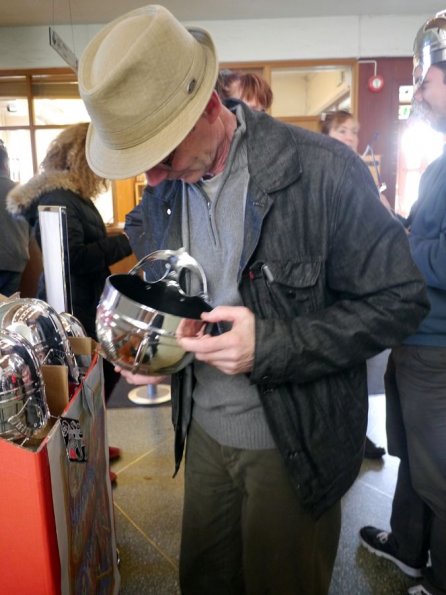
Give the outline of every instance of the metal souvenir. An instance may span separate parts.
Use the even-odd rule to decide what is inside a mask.
[[[55,310],[44,301],[32,298],[21,298],[10,300],[0,304],[0,329],[14,331],[25,337],[32,345],[41,364],[54,365],[67,365],[70,378],[75,383],[79,383],[79,370],[61,319]]]
[[[29,438],[37,431],[45,427],[50,416],[46,399],[43,377],[41,372],[40,363],[32,346],[25,338],[17,333],[1,330],[0,335],[0,436],[10,440]]]
[[[439,12],[433,17],[427,20],[419,30],[415,39],[413,49],[413,61],[414,65],[413,76],[415,90],[419,88],[423,81],[430,67],[440,62],[446,61],[446,11]]]
[[[151,253],[138,262],[128,274],[113,275],[108,278],[97,310],[96,327],[97,335],[105,356],[111,362],[135,373],[151,375],[163,375],[177,372],[193,360],[193,354],[184,351],[177,342],[177,336],[194,336],[211,330],[200,318],[201,314],[212,309],[207,302],[207,284],[203,268],[183,249],[176,251],[165,250]],[[147,282],[136,274],[148,262],[163,263],[161,278],[153,282]],[[185,272],[194,274],[199,279],[200,291],[195,295],[187,295],[179,285]]]
[[[84,327],[78,318],[71,314],[67,312],[60,312],[59,316],[62,322],[63,327],[68,337],[86,338],[88,336]]]

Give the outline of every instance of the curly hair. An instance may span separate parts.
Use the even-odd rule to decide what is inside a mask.
[[[354,116],[349,112],[345,110],[339,110],[335,111],[327,112],[319,124],[321,134],[329,135],[332,130],[340,126],[350,119],[354,120]]]
[[[260,105],[263,110],[270,108],[273,100],[273,93],[271,88],[267,81],[257,74],[248,72],[244,73],[236,71],[226,70],[222,70],[219,74],[216,85],[216,91],[222,99],[231,99],[232,85],[237,82],[239,93],[239,98],[246,101],[254,101]]]
[[[41,167],[45,172],[58,171],[62,171],[67,172],[78,190],[79,195],[85,198],[93,198],[104,191],[108,189],[108,180],[98,176],[92,171],[88,164],[85,151],[86,137],[89,123],[80,123],[65,128],[50,144],[45,157],[41,163]]]

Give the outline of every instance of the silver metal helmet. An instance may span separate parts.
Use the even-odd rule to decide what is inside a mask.
[[[414,54],[413,61],[414,65],[413,74],[414,89],[417,90],[422,83],[430,67],[435,64],[446,60],[446,10],[437,13],[434,17],[427,20],[418,32],[414,42],[413,53]]]
[[[66,333],[58,314],[50,305],[43,301],[33,298],[17,298],[0,303],[0,329],[12,331],[20,334],[30,342],[34,349],[41,364],[60,365],[65,364],[68,368],[70,379],[76,383],[79,383],[79,370]]]
[[[34,433],[46,426],[50,416],[46,399],[44,383],[39,360],[32,346],[22,335],[10,331],[0,330],[0,437],[13,440],[33,437]]]
[[[87,338],[88,336],[85,329],[80,320],[70,313],[66,312],[62,312],[58,314],[62,322],[62,324],[67,335],[69,337]]]

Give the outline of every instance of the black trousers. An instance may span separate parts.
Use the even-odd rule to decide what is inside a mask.
[[[434,595],[446,593],[446,347],[402,346],[391,351],[385,378],[387,413],[387,429],[389,453],[401,459],[392,508],[391,523],[392,534],[399,556],[410,565],[422,567],[426,564],[429,550],[432,564],[426,569],[424,583],[429,592]]]

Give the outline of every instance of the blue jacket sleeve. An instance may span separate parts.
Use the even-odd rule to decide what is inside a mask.
[[[422,237],[413,232],[409,236],[409,242],[413,259],[422,273],[427,285],[439,289],[446,290],[446,221],[444,221],[440,232],[438,236],[434,238],[428,238]]]
[[[141,260],[144,256],[150,252],[150,248],[149,248],[145,233],[143,211],[143,203],[139,202],[126,216],[125,223],[125,231],[130,242],[132,249],[138,260]]]
[[[427,285],[435,289],[446,290],[446,185],[445,181],[446,163],[446,158],[444,155],[429,166],[421,178],[419,189],[419,199],[413,206],[409,219],[409,240],[412,257],[423,276]]]

